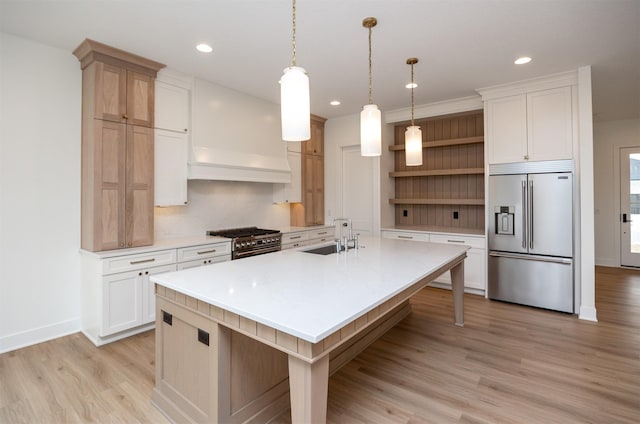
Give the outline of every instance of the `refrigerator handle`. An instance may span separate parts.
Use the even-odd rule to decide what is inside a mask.
[[[531,179],[529,182],[529,212],[528,216],[529,220],[529,245],[530,249],[534,249],[534,224],[533,213],[534,209],[533,194],[533,182]]]
[[[522,248],[525,249],[527,248],[527,210],[528,210],[527,206],[526,185],[526,180],[524,180],[520,183],[522,183],[522,241]]]

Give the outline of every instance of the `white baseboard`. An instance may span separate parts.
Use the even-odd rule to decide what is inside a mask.
[[[0,354],[32,345],[79,332],[81,328],[80,319],[78,318],[26,331],[2,337],[0,337]]]
[[[615,259],[611,258],[595,258],[595,265],[599,266],[612,267],[620,267],[620,263],[616,263]]]
[[[580,308],[579,315],[579,319],[584,320],[590,321],[597,322],[597,315],[595,306],[581,306]]]

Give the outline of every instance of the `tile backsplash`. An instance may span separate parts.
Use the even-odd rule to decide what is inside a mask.
[[[184,236],[203,235],[208,230],[222,229],[246,226],[256,226],[268,228],[279,228],[289,226],[290,220],[289,204],[273,204],[273,185],[268,183],[190,180],[188,184],[188,204],[184,206],[162,207],[155,207],[154,214],[155,236],[157,240]]]

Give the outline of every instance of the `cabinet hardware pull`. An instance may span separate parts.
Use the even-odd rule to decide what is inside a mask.
[[[155,258],[150,258],[152,259],[147,259],[136,261],[130,261],[130,265],[139,264],[143,263],[154,262],[155,260]]]
[[[204,344],[207,346],[209,346],[209,333],[199,328],[198,329],[198,340],[199,342]]]
[[[411,236],[398,235],[397,237],[399,238],[406,239],[413,239],[413,237]]]
[[[122,117],[124,119],[128,119],[128,116],[125,114],[123,114]]]
[[[327,231],[322,231],[324,232],[319,232],[318,235],[324,235],[328,233]]]
[[[163,322],[167,323],[168,325],[172,326],[172,314],[169,313],[165,311],[162,311],[163,318]]]
[[[447,242],[452,243],[465,243],[465,241],[463,240],[454,240],[448,239]]]
[[[199,255],[211,253],[215,253],[217,250],[215,249],[211,249],[213,250],[204,251],[200,251],[196,253]]]
[[[300,234],[299,236],[296,236],[290,237],[290,240],[299,239],[301,238]]]

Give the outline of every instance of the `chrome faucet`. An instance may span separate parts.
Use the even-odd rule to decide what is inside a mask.
[[[358,235],[354,238],[353,234],[353,230],[352,221],[350,218],[333,218],[333,224],[335,227],[336,222],[342,222],[341,227],[349,227],[348,228],[348,236],[342,236],[342,228],[341,229],[340,234],[341,238],[336,239],[336,246],[340,246],[340,250],[348,251],[350,247],[353,248],[358,249]]]

